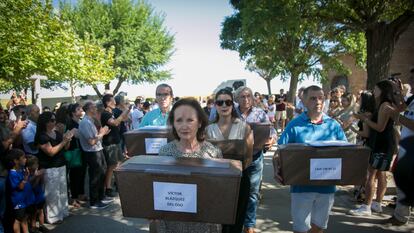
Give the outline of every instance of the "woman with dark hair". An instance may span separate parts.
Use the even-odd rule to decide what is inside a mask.
[[[237,113],[234,105],[232,92],[226,89],[220,89],[215,96],[215,106],[217,113],[215,121],[207,127],[206,132],[209,139],[221,141],[226,140],[245,140],[247,149],[246,151],[247,155],[253,155],[253,133],[250,127],[246,122],[242,121]],[[240,186],[237,211],[235,224],[231,225],[223,225],[223,233],[231,233],[235,232],[240,233],[243,229],[243,225],[245,217],[250,187],[250,184],[246,168],[244,169]],[[243,167],[247,168],[249,164]]]
[[[79,123],[83,113],[82,107],[77,103],[74,104],[70,104],[68,108],[68,112],[70,118],[67,124],[66,130],[70,131],[74,129],[74,136],[75,138],[71,140],[70,145],[67,151],[72,153],[72,155],[79,153],[81,156],[80,164],[74,164],[69,161],[68,165],[69,173],[69,182],[71,198],[73,201],[73,207],[80,207],[80,202],[86,200],[84,189],[84,185],[86,170],[86,163],[83,159],[83,154],[81,150],[78,133]],[[79,158],[71,158],[74,160]]]
[[[371,210],[375,212],[382,212],[381,203],[386,190],[387,184],[385,172],[389,170],[390,168],[394,153],[395,153],[397,144],[394,129],[394,122],[392,118],[392,113],[393,105],[395,104],[394,97],[394,87],[392,82],[388,80],[383,80],[376,84],[374,91],[375,104],[376,108],[371,119],[364,114],[355,114],[354,116],[362,121],[370,128],[369,133],[369,137],[367,145],[372,149],[371,155],[369,163],[368,178],[365,186],[366,188],[366,196],[365,203],[360,208],[350,211],[351,214],[360,216],[363,215],[371,215]],[[373,201],[374,189],[374,184],[375,178],[378,178],[378,185],[376,199],[377,200]]]
[[[64,101],[56,111],[56,124],[55,129],[62,134],[66,131],[67,123],[68,123],[70,119],[69,114],[69,108],[70,104]]]
[[[162,156],[187,157],[195,157],[209,159],[222,157],[221,151],[210,143],[205,140],[205,129],[208,122],[207,117],[197,100],[193,98],[183,98],[176,102],[172,108],[168,117],[168,122],[172,127],[172,129],[175,140],[167,144],[160,148],[159,155]],[[155,226],[151,223],[151,228],[156,227],[158,232],[163,232],[167,233],[171,232],[190,233],[217,233],[221,232],[221,226],[217,224],[190,222],[183,222],[159,220],[155,222]]]
[[[64,217],[68,216],[67,180],[66,179],[66,161],[64,157],[64,150],[69,147],[73,132],[69,131],[63,135],[56,130],[55,131],[56,121],[55,113],[49,112],[45,112],[40,115],[38,119],[34,145],[39,148],[38,159],[39,157],[39,167],[45,169],[44,179],[45,183],[46,213],[46,220],[50,223],[55,223],[63,220]]]

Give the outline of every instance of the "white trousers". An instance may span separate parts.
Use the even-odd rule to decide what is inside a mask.
[[[46,210],[45,218],[47,222],[52,224],[62,220],[69,215],[67,188],[66,169],[66,165],[61,167],[53,168],[47,168],[45,174],[44,178],[45,188]]]

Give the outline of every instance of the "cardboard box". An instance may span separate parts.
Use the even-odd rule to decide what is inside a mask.
[[[115,175],[118,186],[123,214],[126,217],[131,217],[180,221],[203,222],[223,224],[233,224],[235,220],[242,167],[240,161],[222,159],[178,158],[167,156],[136,156],[128,160],[115,170]]]
[[[280,145],[276,153],[279,153],[280,159],[281,174],[285,184],[290,185],[361,185],[365,184],[367,174],[369,155],[370,157],[370,148],[357,145],[353,146],[331,147],[314,147],[303,144],[287,144],[285,145]]]
[[[254,138],[253,153],[254,154],[263,149],[264,146],[267,140],[269,139],[270,135],[271,128],[273,127],[273,124],[269,123],[249,123],[250,126],[253,131]]]
[[[228,159],[237,160],[241,161],[243,165],[243,169],[245,169],[251,164],[252,160],[252,154],[248,154],[247,151],[247,147],[246,140],[221,140],[223,141],[211,140],[207,140],[210,142],[221,149],[223,156],[223,158]]]
[[[139,129],[126,132],[124,135],[125,142],[129,156],[144,155],[158,155],[159,150],[161,147],[174,139],[170,128],[166,127],[156,127],[150,126],[148,127],[144,127]]]

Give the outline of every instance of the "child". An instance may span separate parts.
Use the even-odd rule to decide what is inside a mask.
[[[10,169],[8,173],[8,179],[10,190],[14,218],[13,229],[14,233],[20,233],[20,229],[22,229],[24,233],[29,233],[27,221],[27,201],[33,193],[30,183],[28,182],[29,176],[27,169],[25,169],[26,159],[25,154],[22,150],[18,149],[11,149],[8,154],[8,158],[10,163]]]
[[[36,219],[39,218],[39,226],[38,230],[42,232],[50,231],[44,226],[44,213],[43,211],[45,203],[45,198],[43,186],[43,179],[44,169],[38,170],[39,164],[38,158],[34,156],[27,156],[27,167],[29,171],[30,182],[31,184],[34,196],[34,202],[31,208],[32,209],[29,217],[30,223],[30,232],[36,232]]]

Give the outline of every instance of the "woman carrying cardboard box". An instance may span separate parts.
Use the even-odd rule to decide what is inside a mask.
[[[205,129],[208,123],[207,117],[198,102],[198,101],[192,98],[184,98],[175,103],[168,117],[168,122],[172,127],[173,133],[175,140],[160,148],[159,155],[162,156],[187,157],[195,157],[207,159],[212,158],[218,158],[222,157],[221,151],[210,143],[205,140]],[[151,223],[150,232],[167,233],[171,232],[190,233],[217,233],[221,232],[221,224],[203,223],[156,220]]]

